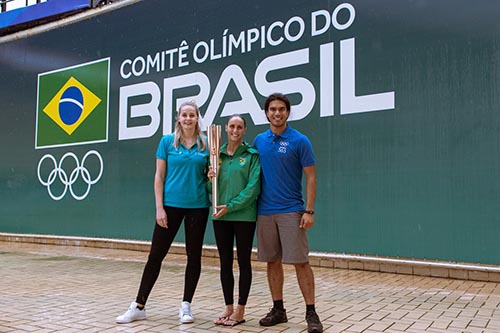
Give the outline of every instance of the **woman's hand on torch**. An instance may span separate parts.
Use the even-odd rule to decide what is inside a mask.
[[[212,166],[209,166],[209,169],[207,175],[210,181],[212,181],[215,176],[216,176],[216,173],[214,171]]]
[[[225,215],[228,211],[227,206],[225,205],[218,205],[220,206],[216,206],[216,210],[212,215],[213,217],[218,218],[219,218]]]

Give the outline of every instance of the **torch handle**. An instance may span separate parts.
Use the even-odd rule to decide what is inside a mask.
[[[210,125],[208,129],[208,137],[210,156],[210,164],[215,175],[212,179],[212,208],[213,214],[217,214],[217,208],[218,204],[217,199],[218,195],[217,191],[218,183],[217,185],[218,167],[220,153],[221,135],[221,125]]]

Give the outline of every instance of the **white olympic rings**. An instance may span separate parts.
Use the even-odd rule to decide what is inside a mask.
[[[77,156],[73,152],[68,152],[62,156],[62,157],[58,164],[56,160],[51,154],[46,154],[40,159],[37,170],[38,178],[41,184],[47,187],[48,192],[51,198],[57,201],[62,199],[65,195],[69,187],[69,190],[74,199],[79,200],[86,198],[90,191],[91,186],[99,181],[103,173],[104,164],[101,156],[96,150],[91,150],[85,154],[80,164]],[[100,165],[99,173],[95,179],[92,179],[89,171],[85,166],[85,161],[90,155],[94,155],[98,158]],[[40,174],[42,163],[47,159],[51,160],[54,166],[48,175],[47,180],[43,180]],[[87,184],[87,188],[84,194],[80,195],[75,194],[72,186],[77,180],[80,175],[83,181]],[[69,175],[66,172],[62,167],[64,161],[67,157],[71,157],[75,161],[76,165]],[[64,189],[61,194],[57,196],[52,193],[51,186],[56,180],[56,176],[64,186]]]

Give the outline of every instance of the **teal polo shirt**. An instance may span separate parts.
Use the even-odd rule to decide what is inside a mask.
[[[164,187],[164,205],[173,207],[184,208],[202,208],[209,207],[210,203],[206,186],[206,172],[208,167],[209,155],[208,148],[201,152],[201,148],[196,144],[188,150],[182,143],[177,149],[173,147],[174,134],[169,134],[162,137],[157,150],[156,158],[161,159],[166,161],[166,171]]]

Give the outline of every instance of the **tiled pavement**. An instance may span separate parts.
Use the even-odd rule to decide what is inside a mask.
[[[267,311],[271,303],[265,275],[265,265],[254,262],[254,278],[246,315],[246,323],[232,328],[213,325],[211,321],[223,311],[223,301],[219,280],[218,260],[213,258],[204,258],[201,278],[192,306],[196,319],[194,324],[178,325],[177,315],[182,295],[185,258],[181,255],[168,255],[161,274],[147,305],[148,320],[122,325],[114,324],[115,317],[125,311],[135,296],[147,253],[135,251],[102,249],[69,246],[43,245],[9,242],[0,242],[0,276],[2,283],[0,291],[0,332],[196,332],[248,332],[285,333],[306,332],[303,302],[292,267],[285,267],[285,301],[289,322],[268,328],[260,327],[257,322]],[[487,333],[500,332],[500,283],[458,280],[408,275],[314,267],[316,278],[317,308],[325,326],[325,332],[413,332],[482,332]]]

